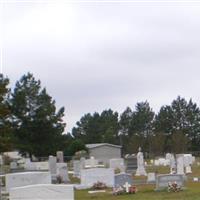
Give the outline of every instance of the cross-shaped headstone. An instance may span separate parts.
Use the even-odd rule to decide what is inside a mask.
[[[126,191],[127,194],[129,191],[129,187],[131,186],[127,181],[123,186],[125,187]]]

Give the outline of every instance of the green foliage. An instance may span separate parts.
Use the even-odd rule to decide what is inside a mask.
[[[68,149],[69,154],[68,155],[72,156],[77,152],[83,150],[87,150],[84,143],[82,141],[78,139],[74,139],[71,143]]]
[[[110,109],[104,111],[100,114],[96,112],[92,115],[89,113],[85,115],[77,122],[77,127],[72,128],[72,133],[75,138],[80,139],[86,144],[89,143],[102,143],[100,142],[114,143],[114,144],[119,142],[118,133],[119,129],[118,120],[118,113],[114,112]]]
[[[62,119],[64,115],[64,108],[59,109],[56,113],[55,101],[47,94],[46,89],[42,89],[41,86],[40,81],[35,79],[32,74],[28,73],[28,74],[23,76],[16,84],[11,100],[12,104],[12,110],[14,117],[15,136],[17,139],[17,146],[22,153],[28,153],[39,157],[43,156],[47,156],[51,154],[55,154],[56,150],[59,150],[62,139],[62,134],[64,130],[65,124]]]
[[[166,143],[167,144],[165,149],[168,150],[172,150],[172,145],[169,144],[171,143],[176,144],[175,139],[173,140],[174,136],[178,138],[177,133],[182,139],[182,143],[180,144],[180,140],[178,141],[179,145],[183,146],[185,148],[181,150],[183,151],[192,150],[200,150],[199,143],[200,145],[200,111],[195,102],[194,104],[190,98],[189,102],[188,103],[185,99],[178,96],[176,100],[173,100],[170,106],[165,106],[161,107],[160,111],[156,117],[155,124],[155,131],[163,132],[163,133],[169,137],[166,137],[167,140]],[[186,139],[190,141],[190,142],[186,141],[185,142]]]
[[[9,81],[9,79],[4,77],[1,73],[0,75],[0,152],[9,151],[12,149],[12,138],[13,140],[12,133],[12,128],[11,119],[12,117],[10,109],[9,98],[10,91],[8,87]]]

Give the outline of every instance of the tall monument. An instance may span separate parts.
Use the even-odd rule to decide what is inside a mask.
[[[147,175],[146,171],[144,167],[144,160],[143,153],[141,151],[141,147],[139,147],[139,152],[137,154],[137,167],[136,174],[134,175],[139,176],[143,176],[141,175],[146,176]]]

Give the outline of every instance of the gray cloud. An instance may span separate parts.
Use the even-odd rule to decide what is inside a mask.
[[[10,77],[12,85],[26,72],[31,71],[38,78],[42,80],[42,84],[56,100],[58,106],[66,106],[66,119],[69,131],[75,123],[84,114],[88,112],[101,111],[109,107],[121,112],[128,106],[134,107],[136,102],[148,100],[156,112],[164,104],[168,104],[178,95],[188,98],[192,97],[199,104],[200,98],[198,91],[200,82],[199,78],[200,28],[199,24],[200,20],[199,7],[170,6],[166,7],[150,6],[116,5],[112,4],[99,6],[80,4],[64,4],[60,3],[50,4],[43,4],[35,3],[28,6],[23,4],[12,5],[8,3],[4,15],[4,36],[3,40],[4,50],[4,72]]]

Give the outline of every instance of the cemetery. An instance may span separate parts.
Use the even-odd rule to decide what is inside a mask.
[[[32,200],[36,199],[45,200],[55,199],[62,200],[72,200],[103,199],[128,199],[132,198],[137,199],[175,199],[179,198],[194,199],[199,199],[200,195],[200,159],[189,154],[173,154],[167,153],[165,157],[152,159],[145,159],[141,148],[139,148],[138,153],[131,155],[126,155],[120,158],[111,158],[108,165],[104,165],[97,159],[93,157],[87,158],[83,157],[66,162],[63,154],[60,150],[55,156],[49,156],[47,161],[41,161],[34,162],[29,159],[21,157],[14,161],[10,162],[10,166],[7,166],[7,173],[1,175],[1,199],[4,200]],[[1,158],[1,171],[6,166],[3,162],[3,158]],[[15,162],[15,171],[12,170],[14,165]]]

